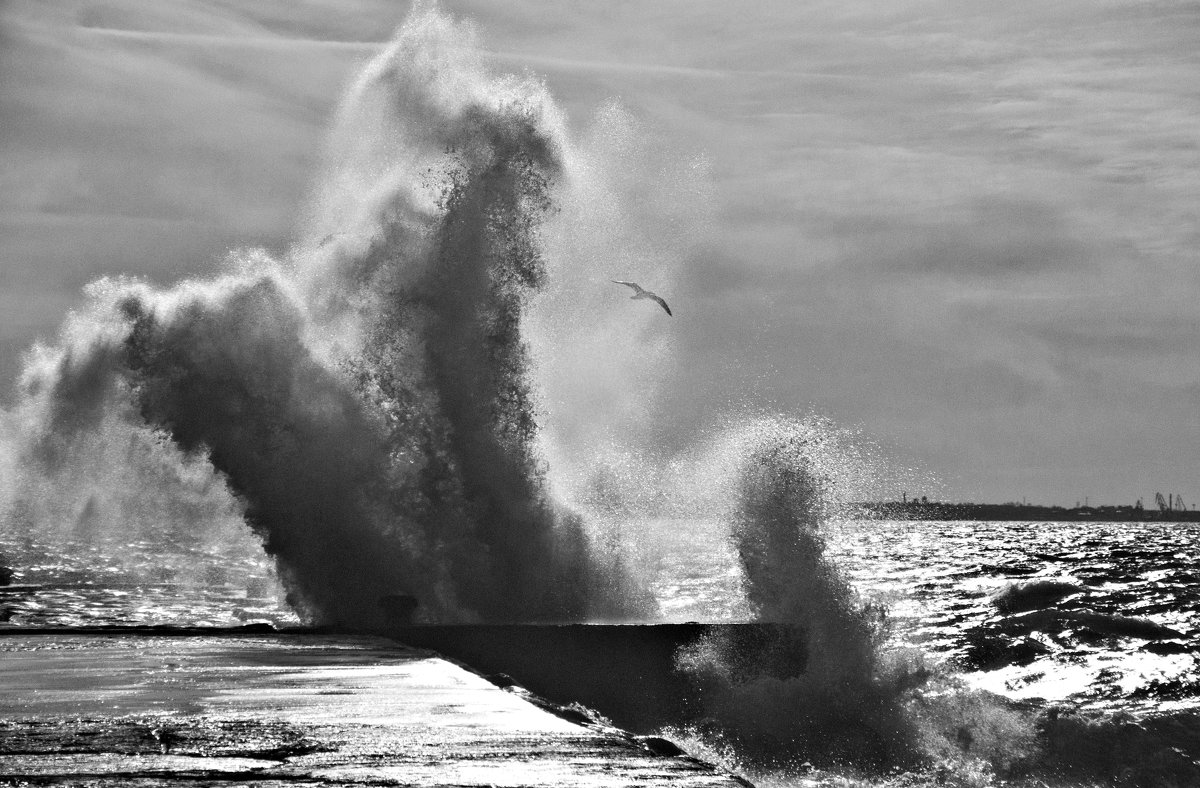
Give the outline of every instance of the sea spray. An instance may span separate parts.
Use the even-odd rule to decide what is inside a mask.
[[[923,653],[889,642],[886,609],[860,599],[827,554],[826,527],[830,519],[853,515],[864,482],[879,478],[872,452],[822,420],[767,417],[743,420],[676,465],[663,481],[694,510],[728,523],[728,538],[742,570],[743,592],[758,627],[717,629],[676,654],[676,665],[697,687],[696,720],[667,728],[690,751],[718,761],[763,785],[1013,785],[1064,786],[1086,781],[1115,785],[1191,785],[1197,773],[1194,743],[1181,743],[1195,731],[1188,713],[1145,720],[1087,718],[1037,703],[1019,702],[967,687],[949,665],[931,664]],[[1115,741],[1124,736],[1129,749],[1117,755],[1115,744],[1101,756],[1081,739]]]
[[[362,302],[378,305],[361,320],[367,340],[347,361],[365,398],[384,415],[395,464],[402,470],[407,507],[423,523],[437,523],[438,561],[447,567],[462,605],[486,621],[581,620],[590,617],[627,617],[638,611],[625,594],[613,593],[612,571],[591,559],[580,516],[550,497],[542,460],[524,321],[530,298],[545,285],[545,265],[540,228],[553,209],[566,144],[558,115],[543,86],[531,80],[493,79],[482,70],[476,49],[448,47],[447,41],[471,38],[436,14],[417,14],[353,91],[342,121],[398,130],[387,160],[429,164],[420,174],[420,183],[432,191],[432,202],[419,196],[420,188],[408,182],[384,211],[350,280],[370,293]]]
[[[203,457],[226,486],[278,567],[294,606],[315,621],[367,627],[383,622],[379,598],[398,594],[417,599],[423,621],[547,621],[629,617],[640,609],[608,576],[613,565],[594,562],[580,516],[549,497],[541,458],[522,321],[529,297],[545,282],[539,227],[548,210],[565,142],[545,90],[529,80],[494,78],[481,67],[469,32],[428,8],[417,9],[352,91],[333,139],[365,139],[332,159],[330,185],[317,199],[320,237],[299,244],[286,261],[258,252],[234,253],[227,275],[163,290],[125,279],[92,287],[88,304],[27,384],[19,407],[26,438],[4,448],[27,473],[9,492],[5,516],[32,511],[29,500],[59,495],[38,479],[73,463],[70,446],[111,418],[167,438],[174,448],[159,459],[168,466]],[[359,192],[354,185],[373,176],[372,188]]]
[[[565,151],[555,209],[544,225],[547,284],[530,305],[528,326],[544,422],[542,439],[556,493],[572,501],[592,485],[593,468],[639,467],[639,473],[657,475],[657,467],[668,462],[659,402],[661,389],[680,373],[674,351],[678,331],[688,329],[700,315],[701,303],[677,305],[673,319],[645,302],[629,303],[629,289],[610,280],[633,280],[673,300],[690,261],[701,252],[713,208],[708,162],[702,155],[674,150],[647,130],[619,104],[610,102],[599,109],[582,135]],[[639,491],[628,487],[630,494],[642,498],[651,485],[643,483]]]
[[[438,613],[453,608],[436,574],[440,569],[418,561],[426,549],[422,534],[400,519],[384,520],[376,494],[389,487],[386,445],[376,425],[340,377],[319,364],[301,341],[301,313],[271,276],[226,282],[218,299],[180,303],[165,311],[144,296],[127,293],[117,306],[130,319],[130,332],[123,344],[124,366],[140,416],[167,431],[184,451],[208,450],[211,462],[246,505],[245,515],[270,554],[278,557],[281,574],[296,608],[322,621],[353,625],[377,607],[381,592],[425,591],[425,602]]]
[[[744,592],[760,627],[749,631],[753,636],[723,629],[680,652],[678,666],[699,681],[706,715],[694,730],[732,747],[740,762],[757,766],[793,767],[802,763],[891,766],[911,761],[915,734],[899,701],[908,672],[885,666],[880,657],[884,620],[880,610],[859,600],[826,555],[821,526],[835,500],[832,488],[838,483],[833,434],[798,420],[764,418],[748,423],[714,444],[716,456],[724,459],[730,479],[725,517],[744,573]]]
[[[696,683],[699,701],[698,719],[669,731],[697,753],[704,753],[764,784],[916,785],[990,785],[1001,778],[1028,775],[1040,754],[1036,713],[986,693],[970,691],[918,651],[891,643],[886,608],[859,597],[828,553],[827,532],[830,521],[855,515],[857,502],[889,472],[870,442],[837,427],[824,418],[744,417],[674,466],[671,485],[696,513],[724,522],[731,555],[742,570],[742,591],[757,627],[716,629],[676,655],[677,668]]]
[[[67,317],[55,345],[37,344],[26,354],[24,370],[16,388],[17,404],[0,415],[0,462],[4,462],[0,506],[4,536],[20,545],[38,545],[52,553],[64,550],[101,550],[128,573],[147,566],[146,556],[134,554],[133,543],[150,553],[214,554],[231,563],[258,563],[263,550],[244,525],[242,505],[230,492],[203,452],[182,453],[168,435],[138,418],[128,399],[129,389],[112,371],[119,360],[120,317],[112,309],[111,295],[124,285],[108,280],[89,285],[87,306]],[[187,587],[226,574],[218,567],[172,562],[183,571],[172,572],[170,581]],[[159,568],[151,579],[166,579]]]

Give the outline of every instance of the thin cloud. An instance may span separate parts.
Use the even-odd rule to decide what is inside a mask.
[[[320,32],[333,7],[308,2],[309,21],[289,31],[275,28],[262,6],[228,7],[213,2],[71,4],[13,3],[0,9],[0,147],[5,164],[0,176],[0,257],[6,294],[30,304],[57,305],[76,302],[83,284],[102,275],[131,272],[164,282],[208,270],[232,247],[256,244],[279,247],[287,242],[310,187],[329,118],[343,86],[372,46],[369,42],[317,43],[299,32]],[[0,312],[0,334],[27,339],[52,332],[62,318],[63,309],[47,309],[34,316],[27,309]],[[391,9],[392,19],[373,28],[375,36],[387,37],[401,10]],[[0,367],[9,374],[16,366],[10,349]]]

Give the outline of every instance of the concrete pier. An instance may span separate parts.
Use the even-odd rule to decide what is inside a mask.
[[[648,743],[614,728],[569,721],[528,701],[519,688],[504,689],[434,654],[380,638],[293,633],[101,631],[48,633],[35,630],[0,630],[0,785],[178,786],[208,784],[269,785],[570,786],[736,786],[739,780],[691,757],[655,755]]]

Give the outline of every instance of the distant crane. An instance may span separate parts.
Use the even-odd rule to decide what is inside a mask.
[[[1180,494],[1169,494],[1165,499],[1160,492],[1156,492],[1156,503],[1161,512],[1183,511],[1187,508]]]

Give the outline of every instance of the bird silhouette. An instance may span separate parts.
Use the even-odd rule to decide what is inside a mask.
[[[671,310],[663,298],[652,292],[643,288],[636,283],[627,281],[615,280],[609,280],[615,283],[627,286],[633,289],[635,292],[631,299],[650,299],[656,301],[670,317],[672,314]]]

